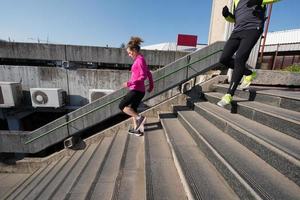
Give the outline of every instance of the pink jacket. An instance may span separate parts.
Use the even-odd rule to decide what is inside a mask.
[[[150,92],[152,91],[154,87],[152,75],[149,69],[148,68],[144,58],[143,55],[139,54],[135,59],[133,64],[131,68],[131,77],[129,81],[127,83],[127,87],[131,90],[136,90],[141,92],[145,92],[145,86],[144,82],[148,77],[149,83],[149,87],[148,92]]]

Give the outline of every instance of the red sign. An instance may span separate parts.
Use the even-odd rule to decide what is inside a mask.
[[[196,35],[192,35],[178,34],[177,41],[177,45],[182,46],[191,46],[196,47],[197,43],[197,37]]]

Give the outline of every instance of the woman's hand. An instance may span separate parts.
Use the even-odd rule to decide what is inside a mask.
[[[127,82],[125,82],[121,85],[125,88],[127,88]]]
[[[152,92],[154,88],[153,89],[153,85],[152,88],[150,85],[147,91],[150,93]]]

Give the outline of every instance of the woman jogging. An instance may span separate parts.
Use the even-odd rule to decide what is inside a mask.
[[[154,89],[152,75],[146,64],[144,57],[140,52],[140,44],[144,41],[138,37],[131,37],[131,38],[127,45],[127,49],[128,56],[132,58],[134,62],[131,67],[131,76],[129,81],[123,83],[123,87],[129,88],[129,91],[124,97],[120,103],[119,107],[123,112],[132,117],[133,123],[133,128],[128,130],[129,134],[134,134],[138,136],[142,136],[144,134],[140,130],[143,126],[146,120],[146,117],[138,114],[137,109],[139,105],[145,94],[145,86],[144,82],[147,78],[149,81],[149,85],[148,92],[150,92]]]
[[[230,37],[226,43],[222,54],[219,62],[229,68],[233,68],[233,72],[229,87],[227,92],[217,104],[222,107],[226,106],[232,102],[233,96],[244,74],[245,76],[240,86],[241,89],[245,89],[248,88],[252,81],[256,76],[256,72],[248,69],[245,66],[250,54],[253,47],[256,43],[260,37],[263,31],[265,19],[266,4],[273,3],[280,0],[233,0],[233,13],[230,12],[226,5],[223,9],[222,14],[227,21],[235,23],[234,28]],[[236,53],[235,60],[231,57]]]

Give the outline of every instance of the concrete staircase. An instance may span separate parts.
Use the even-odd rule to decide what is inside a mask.
[[[293,108],[294,104],[299,103],[300,91],[286,91],[282,88],[272,92],[271,88],[257,88],[249,92],[238,91],[232,106],[228,106],[226,110],[214,105],[224,94],[218,92],[226,92],[224,85],[217,85],[214,92],[205,93],[204,98],[209,101],[200,100],[196,103],[194,98],[189,104],[192,108],[184,106],[174,106],[175,113],[160,113],[160,119],[163,126],[174,156],[178,161],[177,168],[184,174],[185,180],[193,197],[199,199],[231,199],[235,198],[225,196],[234,194],[241,199],[300,199],[300,143],[299,139],[300,129],[300,112]],[[213,171],[216,177],[222,177],[219,184],[205,183],[217,179],[209,177],[210,173],[205,170],[204,174],[201,170],[206,162],[202,162],[195,167],[195,159],[203,154],[211,166],[204,169]],[[255,101],[249,101],[249,93],[251,99],[257,90]],[[228,190],[221,190],[220,185],[231,189],[235,192]],[[276,98],[277,102],[271,101]],[[268,102],[269,106],[263,102]],[[202,180],[195,181],[197,178]]]
[[[87,143],[85,148],[67,153],[30,173],[9,175],[0,174],[1,180],[0,189],[1,199],[112,199],[116,200],[165,199],[177,200],[188,199],[300,199],[300,114],[298,105],[300,101],[300,92],[284,88],[254,88],[250,92],[238,91],[233,104],[226,109],[215,106],[215,102],[221,97],[227,85],[215,85],[215,92],[207,92],[202,95],[188,99],[182,94],[144,114],[148,117],[145,127],[145,137],[138,137],[126,134],[127,125],[114,128],[111,133],[98,137]],[[9,184],[5,186],[2,176]],[[171,104],[176,105],[171,108]]]

